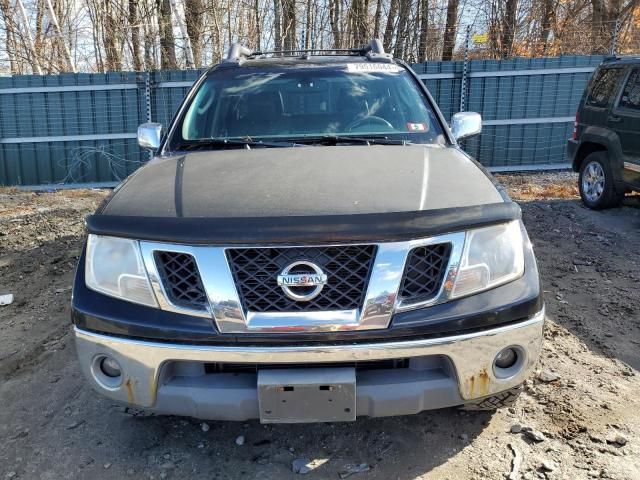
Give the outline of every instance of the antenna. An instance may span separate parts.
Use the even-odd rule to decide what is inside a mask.
[[[234,62],[239,63],[248,57],[252,54],[251,50],[244,46],[239,43],[233,43],[229,49],[226,57],[223,62]]]
[[[368,60],[376,62],[391,62],[393,58],[392,55],[385,52],[383,44],[380,39],[372,39],[369,44],[368,44],[361,49],[362,53],[365,54]]]

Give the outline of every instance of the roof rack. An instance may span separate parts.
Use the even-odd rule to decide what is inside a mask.
[[[239,43],[232,44],[223,62],[229,62],[240,63],[247,59],[259,57],[264,57],[268,55],[286,57],[300,57],[307,58],[313,55],[344,55],[365,56],[368,60],[378,62],[391,62],[393,58],[392,55],[385,52],[381,40],[377,39],[373,39],[370,43],[360,48],[344,49],[301,49],[289,50],[257,51],[253,52]]]

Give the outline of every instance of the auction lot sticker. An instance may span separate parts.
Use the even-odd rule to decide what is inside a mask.
[[[413,122],[409,122],[408,121],[407,126],[408,131],[417,132],[424,132],[428,131],[428,126],[424,123]]]
[[[361,63],[348,63],[347,68],[348,72],[355,73],[383,72],[399,72],[403,69],[401,67],[395,64],[382,63],[370,62],[365,62]]]

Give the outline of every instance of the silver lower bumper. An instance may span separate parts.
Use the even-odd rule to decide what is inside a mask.
[[[200,346],[157,343],[112,337],[75,329],[76,345],[82,371],[96,390],[114,400],[168,414],[186,415],[200,418],[242,420],[259,417],[256,374],[205,373],[204,363],[263,364],[287,364],[294,368],[301,368],[310,363],[346,363],[393,359],[411,359],[408,368],[358,372],[356,381],[357,401],[357,415],[380,416],[416,413],[422,410],[452,406],[501,392],[521,384],[533,369],[540,352],[543,334],[544,314],[543,310],[532,318],[519,323],[474,333],[431,339],[348,345],[263,346]],[[120,382],[103,382],[96,370],[96,360],[106,355],[113,357],[122,366],[123,376]],[[507,372],[495,372],[493,365],[496,354],[507,346],[515,346],[520,354],[519,363]]]

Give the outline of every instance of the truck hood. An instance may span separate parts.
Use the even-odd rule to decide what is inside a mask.
[[[104,215],[176,218],[213,217],[217,218],[307,216],[409,212],[481,205],[504,202],[503,198],[490,179],[473,162],[457,149],[437,146],[359,146],[314,146],[295,148],[265,148],[199,152],[153,160],[141,168],[116,190],[100,212]]]

